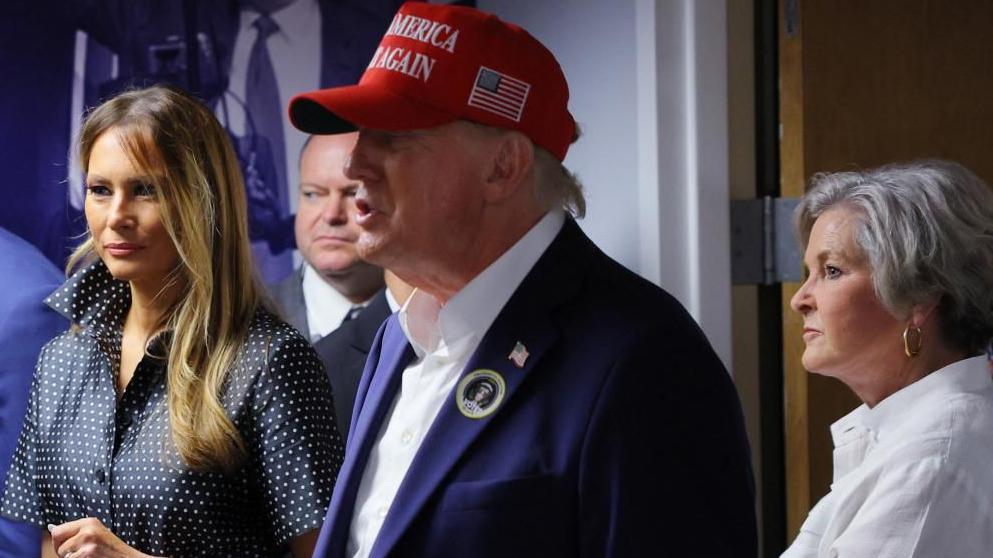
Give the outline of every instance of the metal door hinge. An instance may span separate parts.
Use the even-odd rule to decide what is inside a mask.
[[[799,198],[784,198],[764,197],[750,200],[731,200],[731,211],[732,282],[736,285],[756,284],[769,285],[779,283],[800,281],[802,260],[793,228],[793,213],[799,202]]]

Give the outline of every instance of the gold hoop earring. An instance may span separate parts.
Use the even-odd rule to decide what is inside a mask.
[[[910,358],[914,358],[919,354],[923,344],[923,331],[918,327],[908,324],[903,333],[903,339],[905,354]]]

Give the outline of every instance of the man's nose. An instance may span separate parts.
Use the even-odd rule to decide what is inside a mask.
[[[365,131],[360,131],[357,141],[345,163],[344,170],[345,176],[352,180],[367,182],[374,181],[379,178],[379,174],[378,167],[375,163],[376,159],[376,151],[369,133]]]
[[[339,193],[333,193],[328,196],[322,211],[322,219],[331,225],[345,225],[348,221],[348,215],[347,198]]]

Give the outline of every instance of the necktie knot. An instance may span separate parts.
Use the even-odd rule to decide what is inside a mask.
[[[267,14],[263,13],[253,22],[253,26],[257,29],[259,36],[259,40],[264,40],[274,33],[279,30],[279,25]]]

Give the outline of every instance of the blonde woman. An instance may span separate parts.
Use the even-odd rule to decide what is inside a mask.
[[[158,87],[123,93],[94,110],[82,128],[79,153],[86,176],[85,214],[90,235],[69,261],[70,278],[47,302],[74,325],[47,345],[40,356],[27,413],[2,501],[3,515],[48,528],[42,541],[43,556],[71,557],[220,556],[310,556],[342,458],[342,446],[333,417],[330,388],[321,364],[307,341],[269,312],[252,268],[246,221],[246,203],[237,161],[223,129],[204,106],[181,91]]]

